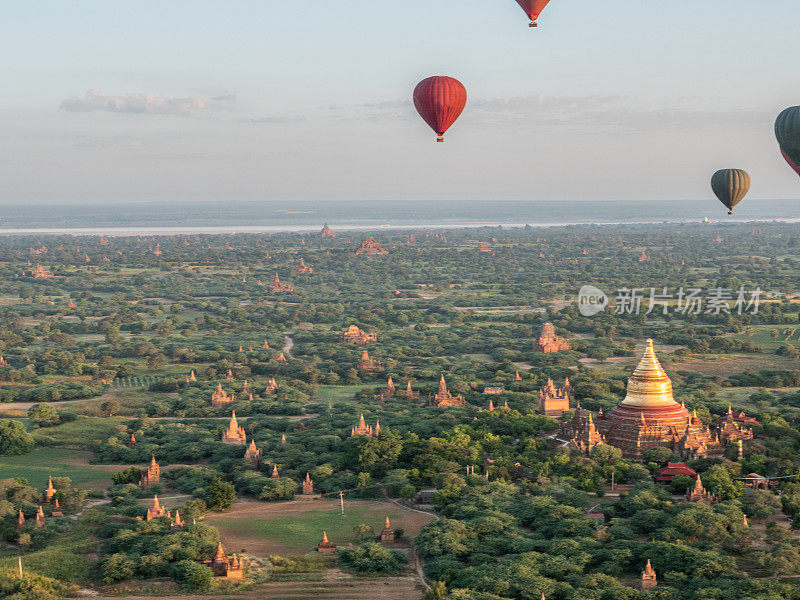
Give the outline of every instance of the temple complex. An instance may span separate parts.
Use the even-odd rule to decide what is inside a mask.
[[[262,455],[262,451],[257,448],[253,439],[250,443],[244,455],[244,460],[254,468],[258,468]]]
[[[155,494],[152,507],[148,508],[147,513],[146,520],[151,521],[152,519],[162,517],[167,515],[167,511],[162,507],[158,499],[157,495]]]
[[[46,522],[44,512],[42,506],[39,506],[37,513],[35,517],[35,526],[38,528],[42,528],[46,526]]]
[[[652,340],[648,340],[645,352],[629,380],[625,399],[606,414],[598,414],[597,427],[608,443],[622,450],[624,459],[641,460],[644,452],[654,447],[667,447],[680,456],[697,458],[721,454],[722,446],[718,438],[713,437],[708,427],[703,424],[695,413],[690,415],[687,409],[674,400],[671,381],[663,369],[656,356]]]
[[[150,463],[146,471],[142,473],[139,485],[144,488],[160,482],[160,468],[153,454]]]
[[[722,444],[726,445],[730,443],[739,443],[743,441],[753,439],[753,431],[744,424],[760,424],[757,420],[746,416],[744,412],[734,414],[730,405],[728,411],[725,416],[719,418],[715,421],[719,438]]]
[[[641,255],[639,257],[638,261],[641,263],[650,261],[650,257],[647,253],[646,250],[643,250]]]
[[[552,353],[570,350],[571,347],[567,339],[556,335],[554,325],[548,322],[543,325],[542,331],[539,337],[534,343],[533,348],[534,352]]]
[[[225,552],[221,541],[220,540],[217,550],[212,559],[204,562],[205,564],[209,565],[215,576],[227,579],[235,579],[239,580],[243,579],[243,567],[241,561],[235,553],[229,558]]]
[[[366,437],[378,436],[380,432],[380,426],[379,421],[376,421],[376,425],[374,428],[366,424],[363,414],[361,414],[360,419],[358,425],[351,429],[350,436],[368,436]]]
[[[640,583],[640,587],[642,591],[645,591],[657,587],[657,580],[656,573],[651,564],[650,560],[648,559],[646,566],[642,573]]]
[[[513,382],[518,382],[522,381],[522,377],[517,369],[513,378]]]
[[[274,293],[291,292],[295,290],[291,284],[285,284],[280,281],[278,273],[276,272],[273,280],[268,289]]]
[[[329,227],[327,223],[325,223],[324,226],[321,231],[321,237],[336,237],[337,233],[333,232]]]
[[[308,266],[304,261],[304,260],[301,256],[300,262],[295,269],[296,273],[301,274],[309,274],[313,273],[313,267]]]
[[[373,372],[380,368],[380,362],[370,357],[367,350],[363,350],[360,358],[358,364],[359,370],[366,372]]]
[[[273,464],[273,469],[271,475],[271,479],[280,479],[280,476],[278,470],[277,464]]]
[[[19,509],[18,513],[18,517],[16,527],[15,527],[17,532],[21,531],[25,526],[26,522],[25,516],[24,515],[21,509]]]
[[[317,547],[317,551],[321,553],[331,553],[336,552],[337,546],[328,540],[327,535],[325,531],[323,531],[323,536]]]
[[[222,443],[233,445],[246,445],[246,434],[244,429],[239,425],[234,411],[232,411],[232,416],[228,427],[222,434]]]
[[[391,527],[390,521],[388,515],[385,519],[384,526],[380,534],[380,539],[382,544],[392,544],[395,540],[395,535],[394,531]]]
[[[52,476],[49,476],[47,486],[44,492],[44,502],[48,504],[52,502],[56,490],[53,484],[52,480]]]
[[[54,277],[53,273],[44,269],[41,265],[37,264],[35,269],[31,272],[31,276],[36,279],[48,279]]]
[[[570,410],[570,402],[573,398],[573,390],[567,377],[563,387],[557,388],[550,378],[544,387],[539,392],[539,403],[538,408],[539,412],[548,416],[560,416],[565,412]]]
[[[288,364],[288,361],[283,352],[282,352],[277,356],[276,361],[279,364],[284,364],[282,365]]]
[[[176,510],[176,511],[174,519],[170,525],[171,529],[181,529],[185,526],[185,521],[181,519],[180,514],[179,516],[179,511]]]
[[[363,346],[377,341],[377,335],[374,333],[368,334],[364,331],[355,325],[350,325],[341,338],[343,342],[353,344],[357,346]]]
[[[719,501],[718,497],[706,490],[703,485],[699,474],[695,480],[694,486],[687,491],[686,498],[687,502],[702,503],[702,504],[711,505]]]
[[[58,499],[54,499],[54,503],[52,508],[51,511],[51,516],[54,517],[63,517],[63,513],[60,506]]]
[[[384,255],[390,252],[385,248],[371,236],[365,237],[360,246],[355,252],[356,255]]]
[[[442,373],[440,380],[438,391],[435,395],[432,405],[438,407],[445,407],[454,406],[463,407],[465,404],[465,400],[463,396],[459,395],[452,395],[447,388],[444,376]]]
[[[194,370],[193,369],[190,373],[189,377],[187,377],[186,382],[189,383],[196,382],[197,380]]]
[[[278,385],[274,377],[269,380],[269,381],[265,389],[265,393],[269,394],[273,394],[277,392],[279,386]]]
[[[232,402],[236,399],[233,394],[229,394],[224,390],[222,388],[222,384],[218,382],[217,388],[211,396],[211,406],[218,408],[226,406]]]
[[[137,441],[134,434],[132,432],[131,435],[127,444],[130,447],[132,447],[136,445]]]

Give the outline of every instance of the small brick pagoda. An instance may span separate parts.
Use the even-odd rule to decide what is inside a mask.
[[[431,405],[438,407],[447,407],[454,406],[461,407],[465,406],[465,400],[463,396],[459,395],[452,395],[447,388],[444,376],[442,373],[440,380],[438,391],[435,395]]]
[[[395,540],[395,535],[394,531],[391,527],[390,521],[388,515],[385,519],[385,523],[383,528],[380,534],[380,539],[382,544],[392,544]]]
[[[328,540],[327,536],[326,531],[323,531],[323,536],[317,547],[317,551],[321,553],[331,553],[336,552],[337,546]]]
[[[47,486],[44,492],[44,502],[47,504],[51,503],[56,492],[56,490],[53,484],[52,477],[53,476],[49,476]]]
[[[650,560],[648,559],[646,566],[642,573],[640,583],[640,587],[642,591],[645,591],[657,587],[657,580],[656,573],[651,564]]]
[[[246,434],[243,427],[239,426],[234,410],[228,427],[222,434],[222,443],[232,445],[246,445]]]
[[[332,237],[332,238],[337,236],[337,233],[333,232],[329,227],[327,223],[325,223],[324,226],[321,231],[321,237]]]
[[[304,260],[301,256],[300,263],[295,267],[295,272],[299,274],[312,274],[314,270],[313,267],[308,266],[304,261]]]
[[[379,361],[370,357],[366,348],[362,353],[358,363],[358,368],[363,372],[373,372],[380,368],[381,365]]]
[[[152,519],[167,516],[167,511],[162,507],[160,503],[157,495],[154,495],[153,503],[152,507],[148,508],[146,518],[147,521],[151,521]]]
[[[209,565],[215,576],[226,579],[234,579],[239,580],[243,579],[243,567],[241,561],[235,553],[229,558],[226,554],[221,541],[220,541],[216,552],[211,560],[204,561],[205,564]]]
[[[543,325],[542,331],[538,339],[533,343],[533,352],[552,353],[570,350],[571,347],[567,339],[556,335],[554,325],[548,322]]]
[[[390,252],[385,248],[371,236],[365,237],[360,246],[355,252],[356,255],[384,255]]]
[[[364,436],[368,437],[377,436],[380,434],[380,425],[378,419],[374,428],[366,424],[363,414],[361,413],[358,425],[352,428],[351,431],[350,436]]]
[[[285,284],[280,281],[277,271],[272,282],[268,288],[271,292],[276,293],[290,292],[294,291],[293,285],[289,284]]]
[[[257,448],[255,444],[255,441],[251,439],[250,445],[248,447],[244,455],[244,461],[254,468],[258,468],[262,455],[262,451]]]
[[[160,468],[153,454],[150,463],[146,471],[142,473],[139,483],[140,487],[144,488],[160,482]]]

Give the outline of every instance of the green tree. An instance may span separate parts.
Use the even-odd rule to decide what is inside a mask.
[[[31,451],[35,445],[35,441],[32,435],[27,432],[24,426],[20,421],[12,420],[0,421],[0,455],[16,455],[25,454]]]
[[[213,511],[224,511],[228,510],[232,507],[236,497],[235,489],[233,485],[217,477],[211,483],[206,491],[205,500],[209,509]]]
[[[184,589],[194,592],[201,591],[209,588],[213,580],[213,573],[209,567],[188,559],[176,562],[173,566],[173,577]]]
[[[35,404],[27,410],[27,415],[31,422],[39,427],[48,427],[56,425],[60,423],[60,416],[57,410],[52,405],[46,404]]]

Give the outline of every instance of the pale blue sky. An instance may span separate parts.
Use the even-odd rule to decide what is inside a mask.
[[[552,0],[533,31],[514,0],[440,0],[301,2],[296,0],[157,2],[43,1],[5,2],[0,27],[0,154],[0,202],[44,201],[263,199],[273,201],[359,199],[396,202],[405,199],[532,199],[539,200],[708,198],[710,173],[724,167],[746,168],[753,177],[752,198],[800,198],[800,181],[780,159],[772,133],[772,119],[784,107],[800,103],[800,78],[794,68],[800,47],[800,3],[794,0]],[[458,77],[469,90],[468,108],[441,145],[414,112],[409,98],[417,80],[436,73]]]

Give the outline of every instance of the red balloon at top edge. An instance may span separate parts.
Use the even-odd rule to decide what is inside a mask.
[[[417,110],[426,123],[434,130],[438,137],[438,141],[443,141],[443,135],[458,118],[466,105],[467,93],[463,84],[454,78],[445,76],[434,76],[422,80],[416,87],[413,94],[414,103]]]
[[[550,0],[516,0],[520,6],[528,16],[532,22],[535,22]]]
[[[796,164],[786,153],[781,147],[781,153],[782,155],[785,160],[794,171],[799,175],[800,175],[800,165]]]

